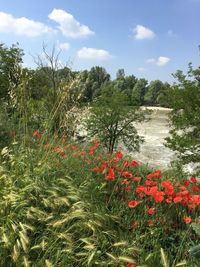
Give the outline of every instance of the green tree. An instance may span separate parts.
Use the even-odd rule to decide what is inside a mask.
[[[23,63],[22,58],[24,54],[22,50],[18,47],[18,44],[14,45],[14,43],[11,47],[7,47],[3,44],[0,44],[0,98],[9,102],[10,101],[12,96],[13,91],[12,93],[11,91],[16,89],[20,83],[21,81],[21,73],[22,65],[21,67],[22,61]]]
[[[190,63],[188,72],[185,76],[182,71],[178,71],[174,76],[178,79],[178,83],[173,86],[170,93],[171,105],[173,109],[171,115],[171,119],[172,129],[170,132],[171,136],[167,140],[167,146],[176,152],[178,157],[182,164],[186,164],[191,162],[200,164],[200,67],[193,71],[191,64]],[[199,168],[200,171],[200,165]]]
[[[138,79],[133,88],[131,96],[131,104],[133,105],[140,106],[144,104],[144,99],[145,93],[146,93],[148,89],[147,84],[148,86],[148,81],[145,79]]]
[[[135,122],[142,122],[145,118],[144,113],[135,107],[130,107],[128,97],[122,92],[114,88],[112,83],[108,83],[104,88],[101,95],[94,104],[91,108],[90,113],[91,113],[90,117],[87,122],[87,126],[89,134],[94,137],[95,136],[104,144],[107,149],[109,153],[113,153],[114,149],[116,149],[118,144],[123,145],[130,151],[135,150],[139,150],[140,143],[143,142],[143,137],[139,136],[135,127],[133,124]]]
[[[93,99],[101,94],[101,87],[110,80],[110,76],[103,67],[95,66],[96,67],[92,67],[90,71],[83,71],[82,75],[82,81],[84,84],[84,89],[83,100],[86,102],[91,102]],[[84,80],[85,78],[85,82]]]
[[[147,105],[157,105],[158,103],[158,98],[160,93],[163,89],[164,85],[161,80],[154,80],[156,81],[151,81],[149,85],[147,93],[146,93],[144,98]]]

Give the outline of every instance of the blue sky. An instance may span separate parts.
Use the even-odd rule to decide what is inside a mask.
[[[186,71],[188,63],[192,62],[195,67],[199,65],[199,54],[198,45],[200,45],[200,0],[87,0],[36,0],[32,1],[22,0],[8,0],[4,1],[0,1],[0,41],[9,46],[13,43],[19,42],[20,47],[24,49],[25,54],[24,61],[25,65],[30,67],[34,66],[32,55],[42,54],[42,44],[45,43],[50,52],[54,44],[57,49],[62,49],[60,59],[63,65],[68,63],[72,68],[77,70],[88,69],[96,65],[105,67],[114,79],[116,71],[120,68],[124,68],[126,75],[133,74],[138,77],[143,77],[149,80],[158,79],[171,82],[173,81],[172,73],[179,69]]]

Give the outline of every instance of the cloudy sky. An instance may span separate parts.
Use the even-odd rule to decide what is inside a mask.
[[[124,68],[126,74],[133,74],[138,77],[143,77],[151,80],[158,79],[169,82],[173,81],[172,75],[178,68],[186,72],[188,63],[192,62],[195,67],[199,65],[199,54],[198,45],[200,45],[200,0],[80,0],[36,0],[32,1],[24,0],[2,0],[0,3],[0,42],[9,46],[14,43],[19,42],[19,46],[24,49],[26,55],[24,58],[24,64],[30,67],[34,67],[32,56],[39,55],[42,53],[42,44],[44,43],[50,51],[54,45],[58,51],[61,49],[60,59],[63,65],[67,64],[74,69],[79,70],[89,68],[96,65],[105,67],[114,79],[116,71],[120,68]]]

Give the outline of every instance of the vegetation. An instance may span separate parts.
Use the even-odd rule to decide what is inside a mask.
[[[171,106],[173,109],[171,116],[172,131],[170,131],[171,137],[167,138],[167,146],[173,150],[177,152],[177,155],[181,164],[196,163],[197,168],[196,173],[200,172],[200,168],[199,164],[200,160],[200,99],[200,68],[193,70],[191,63],[189,66],[188,76],[183,74],[181,71],[178,71],[175,76],[178,80],[178,84],[173,86],[170,94],[170,98]]]
[[[108,152],[112,154],[115,148],[117,148],[118,144],[123,145],[130,151],[133,150],[139,150],[139,146],[143,139],[139,136],[135,127],[132,123],[142,122],[145,118],[144,113],[137,107],[130,107],[127,95],[121,92],[114,88],[112,83],[106,85],[102,90],[101,96],[95,102],[90,110],[90,116],[87,122],[87,130],[92,137],[96,136],[107,149]]]
[[[200,187],[196,176],[189,176],[176,169],[164,172],[152,169],[123,154],[119,146],[123,143],[129,149],[138,149],[142,139],[135,130],[134,123],[139,123],[147,117],[140,110],[141,105],[161,105],[173,107],[171,136],[168,140],[168,146],[177,151],[182,163],[199,162],[199,69],[189,71],[190,79],[178,72],[179,83],[172,86],[154,80],[150,84],[144,79],[137,79],[134,75],[126,76],[123,69],[118,70],[116,79],[112,80],[104,68],[94,66],[90,71],[74,72],[67,67],[62,68],[58,66],[58,55],[54,50],[49,54],[44,46],[45,61],[39,61],[38,69],[32,70],[21,67],[23,52],[17,45],[9,48],[2,44],[0,48],[0,150],[0,266],[13,267],[41,267],[107,266],[124,267],[154,266],[171,267],[185,266],[199,267],[200,251],[199,241],[200,231]],[[93,138],[91,143],[87,140],[81,144],[73,142],[78,116],[89,106],[88,130]]]

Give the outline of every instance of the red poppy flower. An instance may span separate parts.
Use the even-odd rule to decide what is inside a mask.
[[[133,180],[136,181],[141,181],[141,177],[133,177]]]
[[[68,144],[64,147],[67,149],[71,148],[70,147],[70,144]]]
[[[123,179],[125,180],[122,180],[121,184],[123,185],[126,184],[124,185],[129,185],[130,183],[127,179]]]
[[[148,226],[152,226],[153,225],[153,221],[154,220],[151,219],[147,220],[147,222]]]
[[[133,160],[132,159],[131,166],[133,167],[137,167],[139,165],[137,161]]]
[[[109,168],[108,173],[108,174],[105,179],[109,181],[113,181],[114,179],[114,169],[113,168]]]
[[[183,184],[186,186],[189,186],[190,182],[189,180],[185,180],[184,182],[183,180]]]
[[[196,177],[191,177],[190,180],[191,182],[196,183],[197,183],[197,181]]]
[[[128,206],[131,208],[135,208],[138,204],[138,202],[134,200],[130,200],[128,203]]]
[[[123,165],[123,169],[127,169],[125,168],[129,167],[129,162],[126,160],[125,160]]]
[[[117,151],[116,154],[118,158],[123,158],[123,153],[122,155],[121,151]]]
[[[63,149],[58,147],[53,150],[57,153],[63,153]]]
[[[198,186],[192,186],[192,190],[195,192],[198,192],[199,190]]]
[[[133,263],[128,263],[126,267],[135,267],[137,266]]]
[[[88,153],[90,155],[94,154],[95,150],[95,148],[91,148]]]
[[[190,224],[192,220],[191,217],[187,216],[183,218],[185,219],[184,220],[186,224]]]
[[[156,212],[155,211],[154,208],[149,208],[148,211],[149,214],[152,215]]]
[[[114,162],[118,162],[119,160],[118,156],[117,158],[116,156],[115,159],[114,157],[112,161]]]
[[[173,199],[174,203],[178,203],[182,201],[182,197],[178,196]]]

